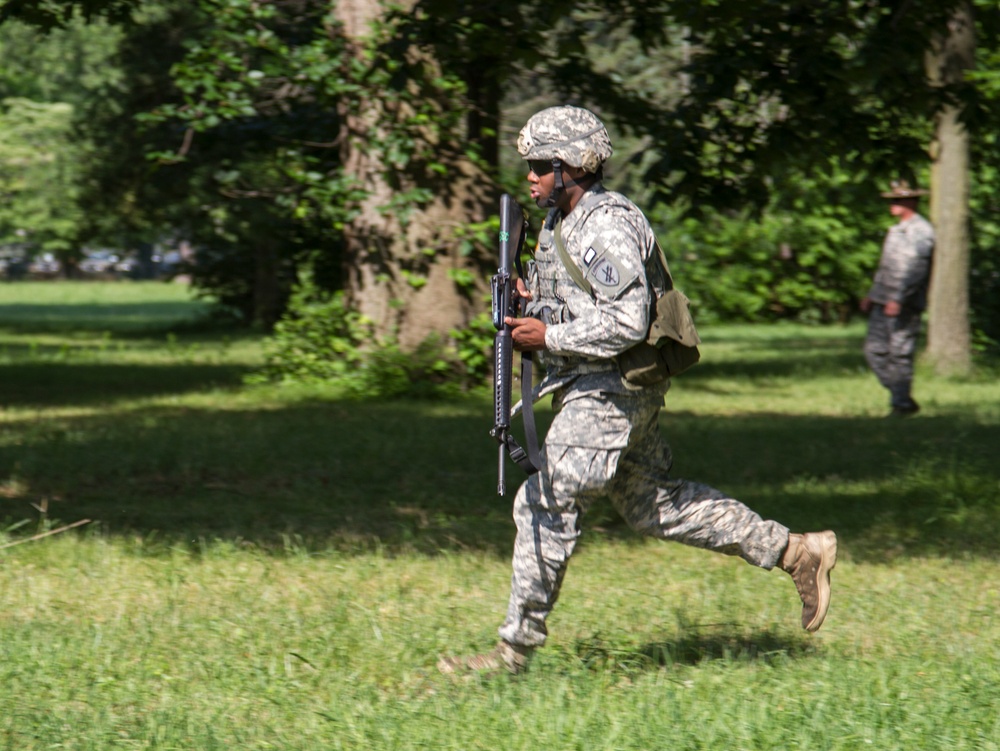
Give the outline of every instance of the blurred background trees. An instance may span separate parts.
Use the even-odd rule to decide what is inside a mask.
[[[337,340],[371,346],[446,379],[487,368],[484,284],[494,265],[495,201],[504,189],[524,198],[523,171],[511,146],[520,124],[539,107],[566,102],[592,107],[606,120],[617,148],[606,181],[645,206],[700,319],[844,321],[852,316],[873,270],[889,218],[877,193],[898,176],[934,188],[940,243],[931,312],[929,350],[942,368],[965,372],[972,349],[1000,338],[997,198],[1000,10],[995,2],[946,0],[782,0],[761,5],[740,0],[620,0],[506,4],[410,0],[390,6],[368,0],[78,0],[6,0],[0,14],[0,246],[55,253],[71,267],[86,244],[128,249],[148,258],[152,248],[192,244],[192,282],[242,322],[277,329],[276,366],[304,343],[310,317],[328,327],[331,305],[355,328]],[[331,357],[314,336],[314,357]]]

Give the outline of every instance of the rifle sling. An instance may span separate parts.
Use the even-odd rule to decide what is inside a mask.
[[[579,267],[573,260],[566,249],[561,237],[561,218],[556,221],[553,234],[555,244],[561,260],[574,282],[593,299],[597,299],[592,286],[584,276]],[[674,288],[665,254],[657,241],[656,243],[659,259],[667,281],[667,291]]]
[[[530,354],[521,353],[521,398],[527,451],[519,445],[512,435],[508,434],[505,441],[508,454],[512,460],[529,475],[537,472],[541,465],[533,406],[532,379],[532,362]],[[555,221],[554,234],[554,241],[562,262],[575,283],[595,299],[592,286],[586,279],[578,266],[569,255],[561,238],[561,216]],[[667,280],[667,289],[673,288],[673,283],[665,255],[657,242],[658,255]],[[520,258],[514,258],[519,277],[524,278]]]
[[[530,475],[538,471],[541,463],[539,454],[537,430],[534,418],[532,384],[532,362],[530,356],[521,353],[521,378],[522,384],[521,391],[522,411],[524,424],[526,449],[521,447],[510,433],[506,438],[506,446],[509,456],[524,471]]]
[[[539,452],[537,431],[533,407],[533,387],[532,362],[531,353],[521,352],[521,394],[522,410],[525,432],[526,452],[509,433],[506,440],[507,451],[510,457],[523,470],[530,475],[536,473],[541,465]],[[524,275],[519,254],[514,260],[518,276],[523,279]],[[523,315],[525,306],[522,299],[519,306]]]

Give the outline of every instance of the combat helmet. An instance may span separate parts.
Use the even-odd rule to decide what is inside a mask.
[[[533,115],[520,131],[517,143],[518,152],[524,160],[553,160],[557,160],[574,167],[581,168],[591,173],[597,173],[600,167],[613,153],[612,143],[604,125],[594,113],[586,109],[568,105],[548,107]]]

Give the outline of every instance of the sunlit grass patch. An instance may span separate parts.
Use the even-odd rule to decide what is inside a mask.
[[[841,539],[832,609],[823,630],[812,637],[800,629],[798,596],[785,573],[752,568],[738,559],[635,537],[606,505],[593,508],[550,623],[550,640],[526,676],[449,680],[434,669],[439,656],[490,648],[505,612],[513,532],[510,499],[497,497],[489,393],[433,402],[340,400],[336,386],[245,386],[242,376],[260,362],[260,337],[188,326],[195,303],[179,316],[151,306],[142,325],[83,316],[84,329],[74,329],[65,310],[42,326],[0,315],[0,365],[5,371],[0,440],[0,747],[28,751],[55,748],[302,749],[650,749],[998,749],[1000,571],[997,559],[1000,500],[994,452],[1000,438],[1000,385],[985,363],[973,378],[950,382],[920,369],[916,392],[925,409],[909,421],[884,420],[885,394],[862,364],[862,327],[707,327],[703,362],[673,384],[660,425],[673,446],[675,474],[709,482],[797,530],[834,528]],[[110,303],[140,306],[133,285],[96,286]],[[33,289],[44,305],[60,306],[59,286]],[[87,525],[43,538],[30,538],[85,518]],[[552,417],[546,402],[538,407],[542,429]]]

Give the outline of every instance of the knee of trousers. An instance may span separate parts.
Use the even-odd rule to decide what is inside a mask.
[[[616,475],[622,451],[620,447],[604,448],[573,446],[547,445],[546,458],[541,474],[539,491],[543,504],[551,510],[567,509],[572,506],[585,507],[589,499],[604,495]]]
[[[890,354],[891,349],[888,341],[872,338],[867,338],[864,343],[862,350],[865,357],[869,362],[884,358]]]

